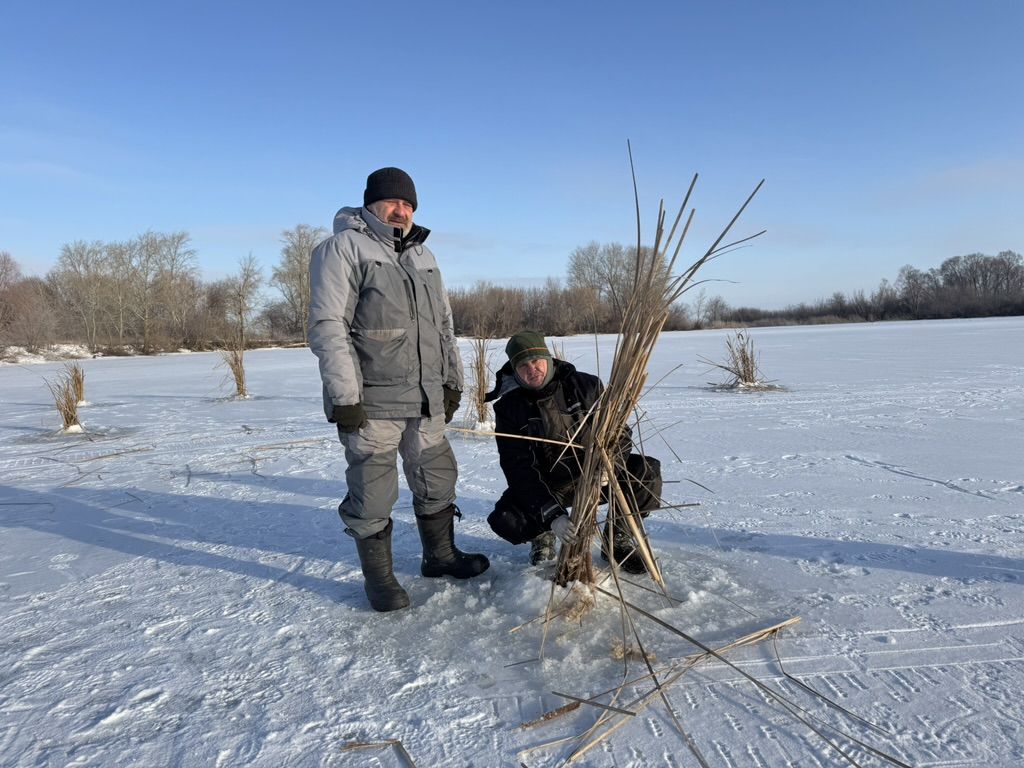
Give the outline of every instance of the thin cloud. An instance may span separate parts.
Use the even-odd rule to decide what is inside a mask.
[[[991,158],[970,163],[943,168],[908,181],[909,190],[914,194],[936,197],[944,197],[955,191],[960,195],[983,193],[987,195],[1001,194],[1013,190],[1015,194],[1019,194],[1020,179],[1024,172],[1024,164],[1018,158]]]
[[[0,163],[0,175],[21,180],[66,181],[81,182],[93,180],[90,175],[73,166],[63,163],[48,161],[38,161],[33,160],[8,163]]]
[[[431,246],[435,248],[455,248],[468,251],[491,251],[497,246],[498,242],[495,238],[483,237],[476,233],[461,231],[440,231],[434,230],[431,234]]]

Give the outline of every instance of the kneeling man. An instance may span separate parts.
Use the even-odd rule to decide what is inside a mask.
[[[515,435],[585,445],[589,437],[589,423],[580,431],[580,425],[604,389],[598,377],[578,371],[571,363],[553,358],[541,334],[527,330],[512,336],[506,347],[508,361],[498,372],[495,388],[485,398],[494,402],[499,460],[508,485],[487,521],[498,535],[515,545],[531,541],[531,564],[554,558],[555,535],[564,540],[571,535],[567,509],[572,507],[585,451],[549,442],[519,439]],[[630,452],[632,444],[629,432],[623,438],[622,455],[627,456],[615,479],[631,507],[630,512],[643,515],[660,505],[662,485],[659,460]],[[629,573],[642,573],[646,570],[633,538],[623,526],[615,526],[613,552],[615,561]],[[606,523],[602,545],[602,556],[608,560],[608,527]]]

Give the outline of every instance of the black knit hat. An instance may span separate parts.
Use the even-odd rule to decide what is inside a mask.
[[[393,167],[384,167],[373,172],[368,176],[364,196],[364,206],[368,206],[372,203],[380,200],[391,199],[405,200],[410,203],[415,212],[417,205],[417,200],[415,187],[413,181],[409,175],[401,169]]]
[[[552,359],[552,356],[546,345],[543,335],[533,331],[524,331],[512,336],[507,343],[505,350],[513,369],[525,362],[540,358]]]

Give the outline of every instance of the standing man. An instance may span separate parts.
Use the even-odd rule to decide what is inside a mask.
[[[454,518],[461,515],[455,504],[456,460],[443,430],[460,405],[463,376],[448,299],[435,258],[424,244],[430,230],[412,223],[418,197],[411,177],[400,169],[387,166],[368,176],[362,207],[342,207],[334,218],[334,235],[312,251],[310,269],[309,345],[318,358],[327,420],[336,424],[345,451],[347,494],[338,509],[347,533],[354,537],[370,604],[377,611],[391,611],[409,606],[408,595],[392,574],[391,509],[398,497],[397,453],[401,455],[423,548],[422,576],[467,578],[482,574],[490,565],[485,555],[461,553],[454,545]]]

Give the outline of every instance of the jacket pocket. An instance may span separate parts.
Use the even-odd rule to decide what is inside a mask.
[[[374,386],[399,384],[409,380],[412,370],[412,357],[406,328],[368,329],[358,329],[352,328],[351,334],[359,359],[364,385]]]
[[[446,299],[439,272],[435,268],[418,269],[419,282],[427,299],[429,312],[428,316],[433,326],[431,330],[437,334],[440,357],[440,365],[442,382],[447,382],[449,378],[450,364],[448,353],[450,345],[454,344],[454,335],[450,332],[446,335],[445,326],[445,313]]]
[[[428,300],[431,319],[440,333],[443,326],[445,304],[442,285],[439,274],[433,267],[419,270],[419,281],[425,287]]]

